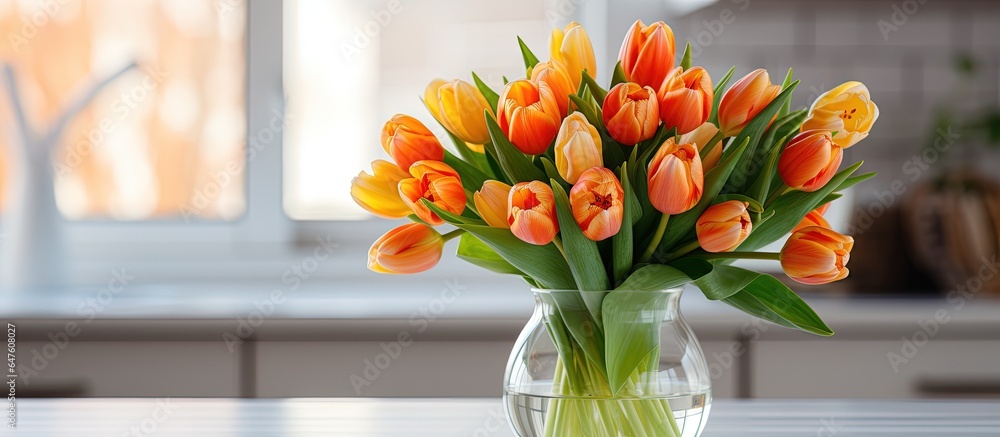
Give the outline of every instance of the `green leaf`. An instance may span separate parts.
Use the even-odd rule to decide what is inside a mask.
[[[739,147],[731,148],[734,152],[725,157],[705,175],[702,197],[695,207],[684,213],[672,216],[663,238],[658,248],[658,252],[672,248],[683,241],[688,241],[694,232],[694,227],[697,220],[719,194],[749,145],[746,138]]]
[[[743,156],[730,178],[724,190],[728,192],[745,192],[748,185],[752,182],[750,178],[755,176],[759,170],[759,160],[756,156],[756,151],[764,132],[771,123],[772,119],[784,102],[789,98],[798,84],[797,80],[783,91],[771,102],[760,111],[742,130],[735,138],[736,144],[742,143],[745,139],[749,139],[748,151]]]
[[[588,101],[576,95],[570,95],[569,98],[577,107],[577,111],[582,113],[590,124],[596,127],[600,131],[604,131],[606,130],[603,123],[600,112]]]
[[[508,140],[501,129],[488,111],[484,111],[488,128],[491,136],[493,149],[495,150],[499,163],[504,172],[510,181],[515,182],[525,182],[535,180],[546,180],[544,173],[532,164],[531,158],[530,158],[519,150]]]
[[[754,251],[782,237],[791,231],[805,216],[808,212],[814,209],[830,194],[850,177],[863,164],[863,160],[839,172],[824,186],[818,190],[811,193],[796,191],[782,195],[776,199],[768,209],[775,212],[775,216],[765,224],[754,227],[753,231],[737,250],[744,251]]]
[[[709,119],[713,124],[718,125],[718,109],[724,94],[725,87],[728,83],[735,71],[735,65],[728,72],[717,84],[714,90],[714,94],[712,110]]]
[[[748,195],[758,200],[762,203],[765,202],[768,196],[773,178],[777,171],[777,165],[781,154],[788,139],[787,135],[772,147],[768,155],[765,166],[761,170],[754,182],[748,189]]]
[[[780,281],[768,275],[762,275],[743,289],[774,313],[803,331],[822,336],[830,336],[834,333],[808,305],[797,295]]]
[[[839,192],[847,189],[859,183],[869,179],[876,176],[877,172],[870,172],[866,173],[845,179],[834,191]]]
[[[463,218],[447,212],[429,202],[424,202],[428,207],[445,221],[476,236],[499,255],[513,266],[531,277],[542,287],[550,289],[577,289],[569,268],[563,256],[554,244],[540,245],[529,244],[517,238],[507,229],[489,227],[489,226],[469,223]]]
[[[620,60],[614,68],[611,83],[609,89],[619,84],[627,82],[626,76],[623,69]]]
[[[787,99],[782,106],[778,113],[779,118],[784,116],[790,112],[791,99]],[[790,67],[782,84],[782,89],[788,88],[792,82],[793,78],[793,69]]]
[[[633,273],[620,285],[614,290],[623,292],[634,291],[660,291],[682,286],[693,281],[688,275],[679,269],[670,266],[658,264],[649,264],[638,269]]]
[[[475,84],[480,91],[484,96],[492,109],[494,110],[498,107],[499,95],[494,91],[484,82],[480,78],[475,72],[472,72],[472,76]]]
[[[619,291],[615,290],[606,296],[603,303],[606,360],[608,381],[613,395],[617,395],[624,387],[634,372],[643,373],[654,370],[640,367],[649,363],[648,356],[660,346],[660,326],[665,316],[671,295],[660,291]]]
[[[449,151],[445,151],[443,162],[453,168],[458,174],[467,190],[475,191],[482,187],[483,183],[491,178],[474,166],[450,153]]]
[[[691,68],[692,64],[692,59],[691,46],[690,42],[688,42],[683,53],[682,58],[680,65],[682,69],[686,71]]]
[[[517,36],[518,42],[524,62],[526,71],[530,71],[536,65],[539,63],[539,59],[534,55],[521,38]]]
[[[542,164],[546,174],[550,179],[557,180],[561,182],[565,182],[554,163],[547,157],[543,156],[540,156],[539,159]]]
[[[495,179],[510,185],[512,184],[504,172],[497,159],[496,151],[492,144],[490,143],[484,145],[484,156],[493,175],[494,175]]]
[[[603,105],[608,91],[603,89],[589,73],[586,70],[582,72],[582,82],[585,83],[599,104]]]
[[[567,194],[558,181],[552,179],[551,183],[555,198],[560,232],[564,251],[570,270],[579,290],[586,291],[598,291],[610,289],[610,285],[599,250],[596,243],[585,236],[573,217],[572,210]],[[584,293],[583,297],[599,327],[601,323],[600,300],[604,296],[599,293]]]
[[[615,284],[620,284],[632,268],[633,260],[633,229],[632,224],[639,218],[634,216],[641,213],[641,208],[632,190],[628,176],[627,163],[623,163],[620,172],[620,181],[622,185],[624,196],[622,226],[618,233],[612,237],[612,269]]]
[[[460,238],[457,250],[457,257],[478,266],[497,273],[505,274],[526,275],[511,264],[473,234],[465,233]]]

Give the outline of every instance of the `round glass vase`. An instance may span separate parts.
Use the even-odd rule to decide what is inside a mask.
[[[697,437],[704,431],[711,405],[710,372],[703,352],[693,332],[680,315],[679,304],[682,288],[658,291],[623,291],[597,292],[533,289],[536,305],[532,316],[516,341],[507,365],[504,380],[505,409],[511,427],[519,437],[558,436],[618,437],[623,436]]]

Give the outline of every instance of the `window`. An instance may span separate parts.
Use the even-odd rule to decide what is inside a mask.
[[[0,54],[10,61],[17,78],[17,91],[27,121],[35,131],[49,131],[55,119],[94,77],[105,77],[134,61],[138,66],[114,80],[69,121],[53,153],[55,194],[60,213],[70,219],[103,219],[134,220],[190,218],[231,220],[243,214],[246,203],[244,179],[239,175],[243,166],[246,121],[246,10],[241,3],[224,10],[215,8],[212,2],[164,0],[89,0],[34,2],[7,1],[0,3],[0,26],[9,44],[0,45]],[[7,152],[2,158],[3,174],[9,175],[30,164]],[[7,151],[25,146],[15,134],[1,139]],[[3,111],[6,119],[14,119],[10,99],[4,98]]]

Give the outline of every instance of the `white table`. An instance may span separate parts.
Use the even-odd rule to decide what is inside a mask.
[[[506,424],[501,402],[497,399],[328,399],[134,399],[24,399],[18,401],[18,430],[2,429],[0,435],[25,436],[211,436],[215,437],[270,436],[330,436],[485,437],[509,437],[513,435]],[[1000,402],[949,401],[943,402],[817,400],[750,400],[746,401],[720,400],[714,403],[705,437],[755,437],[934,436],[939,437],[1000,436]]]

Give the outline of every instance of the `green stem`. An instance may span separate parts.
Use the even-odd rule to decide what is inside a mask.
[[[666,229],[670,216],[669,214],[663,214],[660,219],[658,226],[649,245],[640,258],[640,262],[644,263],[648,261],[655,251],[661,241]]]
[[[679,258],[699,248],[700,244],[698,240],[695,240],[680,248],[674,252],[669,255],[663,263],[666,264]]]
[[[700,157],[703,161],[706,158],[724,137],[724,133],[720,129],[712,138],[703,148],[700,153]]]
[[[446,233],[442,235],[443,241],[447,242],[455,238],[460,236],[466,232],[465,230],[461,229],[456,229],[454,230]]]
[[[703,259],[745,259],[768,260],[780,260],[780,253],[772,252],[722,252],[718,253],[708,253],[691,255]]]

